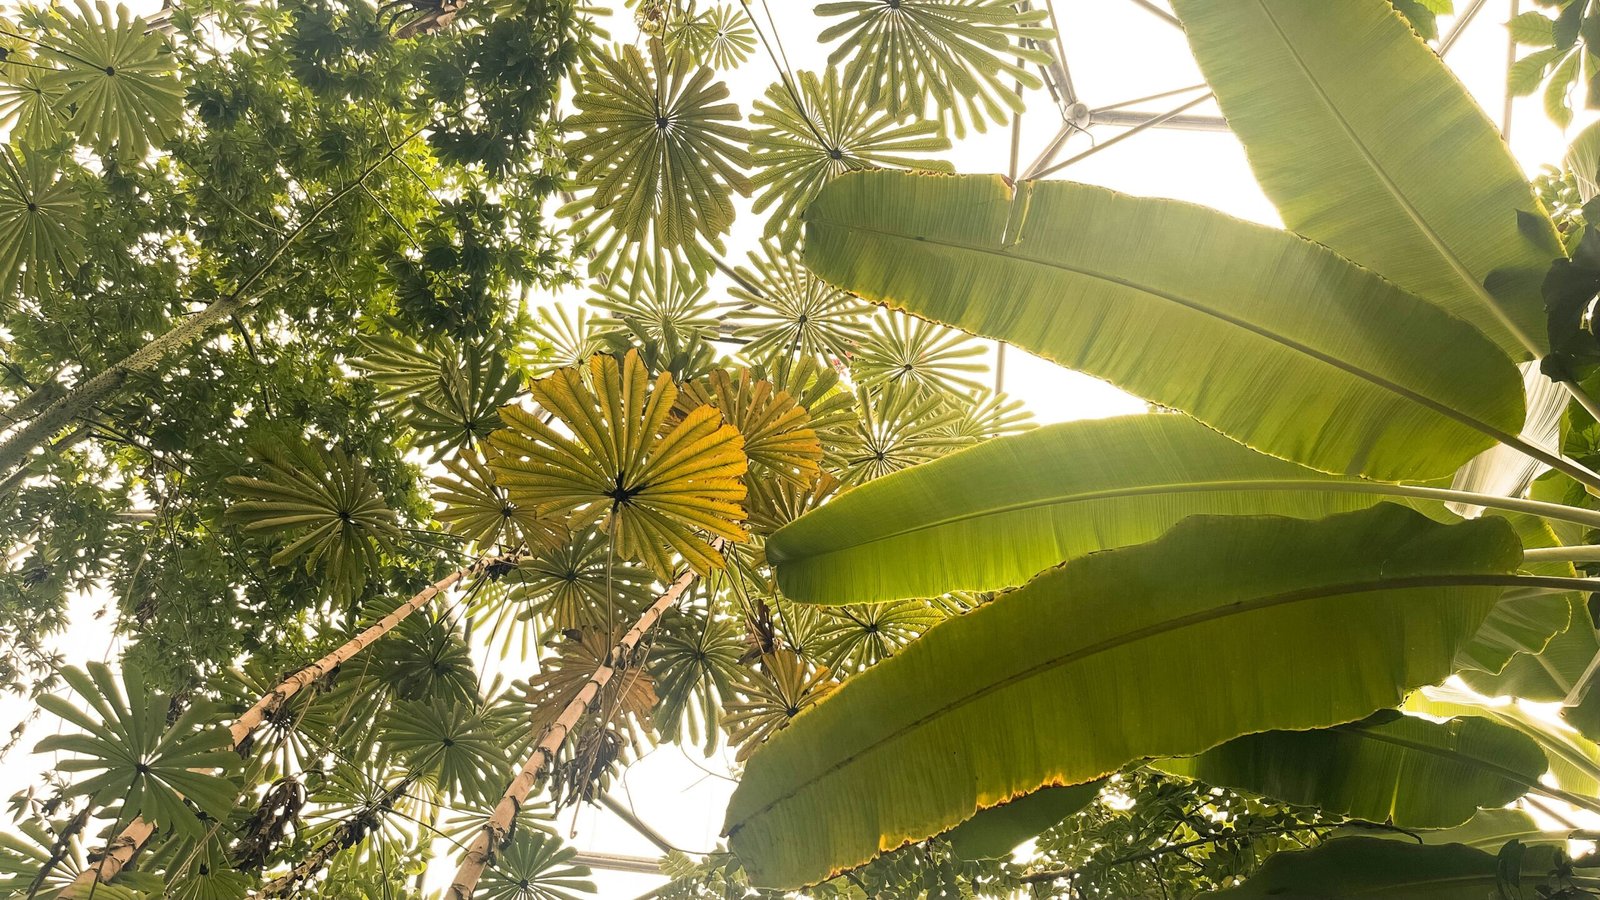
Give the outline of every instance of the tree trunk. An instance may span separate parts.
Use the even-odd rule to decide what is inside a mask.
[[[319,660],[293,673],[268,692],[230,726],[232,748],[237,749],[265,718],[302,690],[315,682],[399,625],[407,617],[459,582],[500,566],[515,564],[516,556],[487,556],[468,566],[458,569],[430,585],[395,610]],[[86,867],[60,897],[65,900],[88,897],[88,889],[96,883],[106,883],[117,877],[154,834],[155,826],[136,816],[105,848],[97,864]]]
[[[313,876],[337,854],[360,843],[378,827],[380,817],[402,798],[414,780],[414,775],[408,775],[394,787],[386,791],[378,808],[354,815],[338,824],[328,837],[313,849],[288,873],[264,885],[258,894],[259,898],[292,897],[300,885]]]
[[[54,387],[47,402],[38,401],[32,396],[23,399],[15,408],[30,411],[39,405],[44,408],[0,443],[0,475],[21,465],[32,451],[48,441],[76,418],[85,414],[119,389],[132,375],[152,370],[172,352],[192,344],[206,335],[214,325],[240,312],[251,300],[251,289],[311,225],[348,194],[363,186],[366,179],[384,162],[390,159],[414,137],[414,132],[364,169],[358,176],[311,212],[297,227],[228,294],[82,383],[63,392]]]
[[[483,873],[506,843],[519,808],[542,780],[546,769],[570,733],[616,672],[629,658],[646,633],[653,627],[665,610],[674,604],[695,579],[695,572],[688,568],[640,616],[633,626],[619,641],[608,656],[540,739],[523,768],[507,788],[488,821],[481,827],[470,846],[446,896],[450,900],[471,900]]]

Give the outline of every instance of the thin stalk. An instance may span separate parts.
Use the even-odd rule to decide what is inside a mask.
[[[249,735],[288,700],[392,630],[406,618],[463,579],[479,575],[493,566],[513,562],[512,557],[486,556],[469,566],[458,569],[425,588],[395,610],[317,661],[291,674],[263,696],[249,709],[230,725],[231,748],[237,750]],[[109,882],[120,874],[154,834],[155,826],[136,816],[105,848],[98,865],[84,870],[60,896],[64,900],[86,895],[83,890],[96,884]]]
[[[637,646],[668,608],[675,604],[696,578],[694,569],[686,569],[640,616],[633,626],[616,644],[603,662],[542,736],[519,773],[507,787],[489,819],[478,831],[467,851],[446,895],[451,900],[472,900],[482,875],[508,840],[513,822],[522,804],[543,780],[551,763],[567,738],[618,670],[628,664]]]
[[[1600,406],[1578,383],[1571,379],[1561,379],[1557,383],[1561,385],[1578,404],[1596,421],[1600,421]]]
[[[1600,545],[1586,545],[1582,546],[1567,546],[1543,548],[1533,548],[1525,550],[1523,558],[1525,562],[1570,561],[1600,561]]]
[[[598,798],[598,803],[614,814],[663,853],[685,852],[674,846],[663,836],[637,816],[629,807],[617,800],[608,793],[601,793]]]
[[[216,301],[77,386],[55,398],[35,417],[0,443],[0,473],[8,472],[20,465],[30,453],[100,401],[115,392],[133,375],[154,369],[168,354],[194,343],[206,335],[212,327],[242,311],[252,300],[251,290],[303,234],[331,208],[357,189],[363,188],[365,180],[382,164],[397,154],[412,138],[421,133],[420,129],[366,167],[359,175],[316,208],[226,296]]]
[[[1154,116],[1130,128],[1119,135],[1037,173],[1033,177],[1042,178],[1090,156],[1100,152],[1151,128],[1156,127],[1198,105],[1213,98],[1210,91],[1171,110]]]

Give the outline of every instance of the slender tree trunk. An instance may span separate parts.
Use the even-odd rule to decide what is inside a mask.
[[[377,827],[379,817],[402,798],[414,780],[414,776],[407,776],[394,787],[385,792],[378,808],[359,813],[339,823],[328,837],[315,847],[288,873],[264,885],[258,894],[260,898],[293,897],[298,886],[315,874],[337,854],[360,843]]]
[[[690,568],[679,576],[640,616],[633,626],[612,649],[608,656],[540,739],[523,768],[506,789],[490,818],[479,830],[470,846],[446,896],[450,900],[471,900],[483,873],[509,838],[512,825],[521,805],[544,778],[547,768],[570,733],[619,668],[626,663],[645,634],[653,627],[665,610],[674,604],[695,579],[695,572]]]
[[[104,399],[118,391],[131,376],[156,368],[170,353],[194,343],[206,335],[214,325],[241,312],[253,298],[251,289],[297,240],[332,207],[356,189],[383,163],[400,151],[417,133],[413,133],[364,169],[359,175],[316,208],[264,259],[240,283],[230,294],[216,301],[79,385],[63,392],[56,389],[47,402],[36,402],[32,396],[23,399],[16,408],[30,411],[37,405],[43,409],[0,443],[0,475],[22,464],[33,450],[48,441],[76,418],[87,413]]]
[[[515,556],[487,556],[468,566],[456,570],[425,588],[395,610],[322,658],[288,676],[229,726],[232,746],[236,750],[264,720],[292,697],[391,631],[410,615],[459,582],[499,566],[515,563]],[[96,864],[86,867],[61,895],[62,900],[74,900],[88,897],[88,890],[96,883],[106,883],[118,876],[154,834],[155,826],[136,816],[107,846]]]

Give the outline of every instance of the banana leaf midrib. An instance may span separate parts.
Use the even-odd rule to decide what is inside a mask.
[[[1323,106],[1403,212],[1462,283],[1468,286],[1509,332],[1535,357],[1541,355],[1539,348],[1505,312],[1479,280],[1475,278],[1458,257],[1419,213],[1406,195],[1394,181],[1327,94],[1320,80],[1316,77],[1265,2],[1256,0],[1257,5],[1293,61]]]
[[[1421,485],[1410,485],[1330,477],[1293,479],[1234,479],[1199,482],[1173,482],[1054,494],[1004,505],[955,514],[922,522],[834,548],[792,556],[782,553],[769,553],[769,557],[777,562],[811,558],[843,552],[853,552],[870,545],[956,524],[1033,509],[1110,499],[1171,493],[1201,493],[1248,492],[1253,490],[1292,491],[1305,489],[1415,497],[1431,493],[1437,501],[1469,500],[1482,506],[1488,497]],[[1600,513],[1556,504],[1540,504],[1541,512],[1534,512],[1533,502],[1515,498],[1502,498],[1516,503],[1510,509],[1536,515],[1600,527]]]
[[[1504,444],[1521,447],[1523,443],[1518,437],[1464,413],[1447,404],[1433,399],[1360,368],[1349,364],[1294,339],[1257,326],[1240,318],[1181,297],[1170,292],[1084,267],[1007,252],[1004,248],[985,246],[831,221],[819,217],[807,219],[808,225],[835,228],[848,233],[862,234],[915,245],[931,245],[1021,264],[1041,266],[1127,288],[1226,323],[1322,363],[1417,404]],[[1050,352],[1042,349],[1029,351],[1057,363]],[[884,306],[895,306],[891,301],[874,301],[864,298]],[[1427,303],[1429,308],[1447,316],[1447,312]]]
[[[1527,785],[1531,790],[1539,787],[1537,780],[1529,781],[1523,774],[1483,759],[1448,748],[1415,741],[1393,735],[1379,733],[1371,729],[1359,727],[1356,723],[1333,727],[1337,731],[1361,739],[1387,744],[1444,759],[1462,762],[1490,772],[1513,783]]]
[[[1410,575],[1329,585],[1319,585],[1258,597],[1237,600],[1152,624],[1044,660],[1002,679],[985,684],[872,741],[813,777],[792,787],[783,794],[742,815],[745,821],[755,820],[796,795],[850,766],[854,761],[943,716],[1001,690],[1055,668],[1186,627],[1289,604],[1360,593],[1445,587],[1512,586],[1534,583],[1562,584],[1565,588],[1589,589],[1595,584],[1588,580],[1547,576],[1523,576],[1499,574],[1456,574],[1440,575]],[[731,836],[744,826],[737,824],[726,833]],[[1103,771],[1094,777],[1111,774]]]

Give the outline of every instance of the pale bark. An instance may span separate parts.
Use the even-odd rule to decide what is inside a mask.
[[[487,556],[468,566],[456,570],[425,588],[395,610],[322,658],[288,676],[229,726],[232,746],[235,750],[269,715],[302,690],[311,685],[391,631],[410,615],[462,580],[479,574],[497,565],[514,563],[517,557]],[[97,863],[86,867],[69,887],[60,894],[62,900],[86,897],[93,884],[109,882],[120,874],[154,834],[155,826],[136,816],[106,847]]]
[[[483,873],[506,843],[521,805],[545,777],[547,768],[571,732],[617,671],[630,660],[637,645],[665,611],[675,603],[695,579],[695,572],[690,568],[679,576],[640,616],[633,626],[615,645],[608,656],[539,740],[525,765],[507,788],[488,821],[481,827],[470,846],[446,896],[451,900],[471,900]]]

